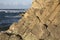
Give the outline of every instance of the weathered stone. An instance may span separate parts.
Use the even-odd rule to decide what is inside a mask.
[[[14,35],[10,36],[10,38],[12,38],[12,39],[9,40],[14,40],[14,38],[16,38],[15,40],[19,40],[19,37],[18,36],[16,36],[17,34],[20,35],[23,38],[23,40],[60,40],[60,0],[34,0],[34,2],[32,3],[32,7],[30,9],[28,9],[28,11],[26,11],[26,13],[24,14],[24,17],[22,17],[22,19],[19,20],[17,23],[13,23],[7,31],[8,33],[13,33]],[[8,38],[9,39],[8,37],[9,37],[8,34],[6,38]],[[5,34],[4,34],[5,35]],[[4,36],[5,37],[5,36]],[[12,38],[13,37],[13,38]]]
[[[10,33],[4,32],[0,32],[0,40],[23,40],[21,36],[17,34]]]
[[[60,8],[59,7],[60,7],[60,4],[59,4],[60,3],[59,0],[34,0],[34,2],[32,3],[32,7],[26,13],[23,18],[20,20],[20,22],[17,23],[17,26],[12,26],[10,27],[11,29],[8,30],[10,30],[13,31],[14,33],[16,33],[16,31],[17,31],[18,34],[21,34],[23,36],[23,39],[24,37],[28,36],[26,39],[26,40],[28,40],[28,39],[31,40],[30,38],[27,38],[30,37],[30,36],[27,35],[31,32],[35,37],[38,37],[38,39],[37,40],[39,39],[39,40],[59,40],[60,36],[58,36],[60,32],[59,32],[59,26],[56,26],[60,24],[60,22],[59,21],[60,19],[59,19],[59,16],[60,14],[59,14],[60,12],[59,12],[60,11]],[[25,27],[22,29],[22,27]],[[12,29],[14,27],[14,29]],[[22,21],[22,20],[24,20]],[[19,25],[19,27],[18,26]],[[56,27],[58,27],[56,28]],[[16,29],[14,30],[14,29]],[[21,30],[23,30],[21,31]],[[27,30],[29,30],[27,31]],[[17,27],[17,28],[16,27]],[[16,31],[15,31],[16,30]],[[19,30],[20,30],[20,31]],[[15,32],[14,31],[15,31]],[[24,31],[24,32],[23,32]],[[31,37],[32,37],[32,36]]]
[[[10,37],[6,34],[2,33],[0,33],[0,40],[8,40],[9,38]]]
[[[15,35],[11,35],[13,36],[10,36],[9,40],[23,40],[21,39],[20,38],[20,37]]]

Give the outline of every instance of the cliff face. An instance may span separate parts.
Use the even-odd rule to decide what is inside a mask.
[[[18,22],[11,25],[10,28],[7,30],[7,33],[0,33],[6,35],[6,38],[5,39],[7,40],[6,38],[8,38],[9,39],[9,37],[12,37],[6,34],[10,34],[11,35],[12,34],[13,36],[12,36],[13,38],[9,40],[19,40],[19,37],[20,37],[20,39],[22,40],[22,38],[23,38],[23,40],[60,40],[60,0],[33,0],[34,2],[32,3],[32,7],[30,9],[28,9],[28,11],[24,14],[24,17],[18,21]],[[3,40],[4,36],[3,37],[0,37]],[[18,39],[14,39],[14,37],[18,38]],[[0,36],[2,36],[1,34]],[[19,35],[18,37],[17,35]],[[21,38],[21,37],[23,37]],[[14,36],[15,35],[15,36]],[[21,37],[20,37],[21,36]]]

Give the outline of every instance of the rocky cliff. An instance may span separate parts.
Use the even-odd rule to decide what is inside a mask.
[[[0,35],[0,40],[60,40],[60,0],[33,0],[34,2],[33,1],[32,5],[30,9],[27,10],[29,11],[25,11],[27,12],[23,15],[25,16],[21,18],[23,19],[21,19],[16,23],[12,24],[8,30],[4,32],[1,32]]]

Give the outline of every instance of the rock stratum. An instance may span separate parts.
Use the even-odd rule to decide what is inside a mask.
[[[13,23],[8,30],[0,33],[0,40],[60,40],[60,0],[33,0],[31,8],[27,10],[25,14],[24,13],[24,17],[21,18],[23,19],[20,19],[17,23]]]

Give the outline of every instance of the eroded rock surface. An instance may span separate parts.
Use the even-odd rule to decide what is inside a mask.
[[[12,39],[9,40],[15,40],[14,38],[18,38],[16,40],[19,40],[19,36],[21,36],[23,38],[23,40],[60,40],[60,0],[34,0],[34,2],[32,3],[32,7],[25,13],[24,17],[18,21],[18,22],[11,25],[10,28],[7,30],[7,32],[9,34],[10,33],[14,34],[12,36],[9,36],[10,35],[4,34],[3,32],[2,35],[0,35],[0,36],[3,36],[3,37],[0,37],[3,40],[4,37],[5,37],[5,39],[7,40],[7,39],[12,38]],[[16,36],[18,34],[19,36]],[[3,35],[5,35],[5,36],[3,36]],[[6,36],[6,37],[5,37]]]

